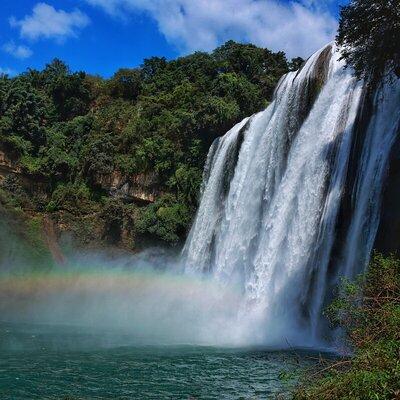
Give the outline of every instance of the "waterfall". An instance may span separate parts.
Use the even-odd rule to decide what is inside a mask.
[[[379,223],[382,188],[387,170],[391,149],[400,131],[400,79],[391,84],[381,85],[375,94],[373,104],[372,117],[366,131],[364,144],[357,171],[357,178],[353,189],[352,198],[354,205],[354,211],[347,237],[341,268],[341,275],[349,278],[353,278],[364,269],[368,262],[375,238]]]
[[[350,276],[363,268],[368,261],[379,220],[379,197],[391,147],[398,129],[399,85],[379,90],[374,99],[375,110],[367,129],[352,196],[353,211],[341,257],[332,261],[332,253],[336,238],[338,217],[347,179],[356,122],[365,92],[364,84],[354,78],[351,69],[345,69],[335,45],[330,44],[312,56],[298,72],[290,72],[280,80],[273,101],[267,109],[242,121],[212,145],[206,164],[199,209],[183,251],[183,258],[186,273],[205,274],[222,285],[236,285],[243,294],[242,306],[238,311],[238,324],[251,327],[256,340],[264,343],[280,345],[314,345],[323,341],[320,321],[325,299],[340,274]]]

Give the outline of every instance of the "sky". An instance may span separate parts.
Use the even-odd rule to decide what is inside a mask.
[[[275,51],[284,50],[289,58],[297,56],[307,57],[334,38],[337,27],[339,7],[349,0],[42,0],[0,0],[0,73],[15,75],[29,68],[41,69],[54,58],[59,58],[66,62],[73,71],[80,70],[108,77],[121,67],[138,67],[146,57],[161,56],[171,59],[196,51],[210,51],[230,39],[245,43],[252,43]]]

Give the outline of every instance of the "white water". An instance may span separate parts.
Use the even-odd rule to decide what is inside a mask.
[[[341,267],[341,275],[353,278],[364,269],[368,262],[375,238],[379,223],[382,188],[389,161],[390,152],[399,131],[400,117],[400,79],[391,85],[381,86],[375,95],[374,102],[374,112],[365,135],[365,139],[356,181],[352,195],[352,199],[354,203],[354,211],[346,242],[346,246]]]
[[[381,89],[375,99],[375,113],[366,132],[354,194],[354,209],[345,248],[332,277],[327,273],[335,238],[338,215],[346,181],[356,119],[362,100],[363,84],[354,80],[351,69],[344,69],[334,46],[330,45],[311,57],[298,73],[289,73],[279,83],[274,100],[266,110],[243,121],[214,143],[210,151],[205,169],[202,196],[197,216],[183,252],[185,272],[195,274],[207,274],[224,286],[231,285],[239,286],[244,296],[237,316],[237,340],[246,340],[280,346],[293,345],[303,346],[321,344],[321,310],[332,284],[341,273],[351,276],[363,269],[369,257],[379,221],[379,198],[390,152],[398,128],[399,86]],[[304,105],[312,98],[316,80],[323,85],[309,112]]]

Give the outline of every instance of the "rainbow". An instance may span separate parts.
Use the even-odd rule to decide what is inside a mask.
[[[144,287],[153,286],[161,286],[174,290],[182,290],[191,292],[207,288],[210,292],[219,291],[220,287],[217,282],[204,278],[187,275],[153,271],[132,271],[95,269],[79,270],[75,269],[73,270],[53,270],[49,272],[33,272],[17,274],[0,274],[0,295],[21,293],[22,294],[32,294],[38,291],[53,292],[58,292],[63,289],[80,290],[89,290],[95,292],[102,292],[117,288],[120,290],[136,291],[140,292]]]
[[[236,343],[236,334],[238,311],[242,302],[242,292],[237,288],[224,287],[213,281],[199,277],[152,270],[144,271],[130,271],[125,269],[81,268],[66,269],[47,272],[34,272],[10,275],[0,274],[0,322],[29,324],[75,326],[84,329],[107,329],[122,330],[133,337],[157,338],[165,342],[213,344],[218,343]]]

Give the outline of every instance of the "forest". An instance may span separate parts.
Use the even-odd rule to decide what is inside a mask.
[[[275,86],[283,74],[300,66],[303,61],[300,57],[289,62],[283,52],[276,53],[248,44],[241,44],[229,41],[211,53],[199,52],[170,61],[159,57],[146,58],[138,69],[121,68],[109,79],[73,71],[61,60],[55,59],[41,71],[31,69],[13,78],[4,75],[0,77],[0,146],[28,180],[43,182],[39,191],[35,185],[22,185],[19,176],[10,175],[2,182],[3,198],[22,209],[61,214],[67,224],[83,215],[96,215],[74,230],[87,240],[97,235],[87,227],[99,224],[103,216],[107,216],[102,236],[114,243],[119,243],[123,224],[128,247],[135,247],[134,237],[140,236],[173,244],[184,238],[196,208],[204,163],[210,144],[243,118],[265,108],[272,97]],[[131,198],[112,194],[101,185],[102,179],[116,172],[122,180],[145,176],[156,194],[150,201],[136,202]]]

